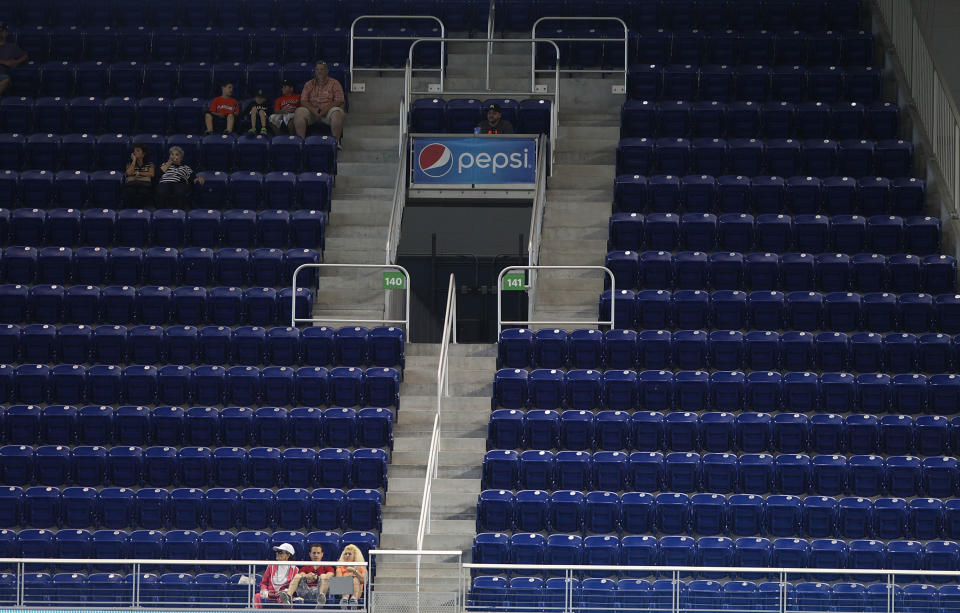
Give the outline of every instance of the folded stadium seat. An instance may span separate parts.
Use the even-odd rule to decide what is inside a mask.
[[[811,469],[810,458],[804,454],[782,454],[775,459],[774,489],[782,493],[796,495],[805,494],[810,489]]]
[[[46,132],[61,133],[65,131],[67,122],[68,100],[60,95],[52,95],[37,98],[34,103],[34,126],[37,131],[42,132]]]
[[[813,458],[812,483],[811,491],[819,495],[840,495],[845,491],[847,484],[847,461],[842,455],[818,455]]]
[[[843,253],[824,253],[816,257],[815,265],[816,287],[826,292],[844,292],[849,290],[851,286],[851,279],[853,272],[850,256]]]
[[[884,366],[887,371],[894,373],[900,373],[915,372],[917,364],[918,341],[914,334],[900,333],[893,333],[885,335],[883,343],[884,357]]]
[[[898,302],[895,295],[887,292],[873,292],[862,295],[861,316],[864,328],[881,332],[890,332],[898,328],[897,321],[900,315]],[[881,370],[880,368],[856,368],[861,372]],[[856,347],[854,348],[856,358]]]
[[[833,123],[833,110],[830,104],[820,101],[800,102],[796,107],[797,136],[802,139],[824,139],[829,137]]]
[[[70,480],[70,452],[66,447],[57,445],[45,445],[37,448],[34,455],[35,477],[35,482],[43,485],[60,486],[64,485]]]
[[[932,295],[921,293],[904,293],[899,296],[898,304],[900,313],[900,329],[906,332],[928,332],[934,322],[933,317],[934,313],[933,309],[934,301]],[[944,332],[952,332],[951,327],[944,328]]]
[[[930,498],[924,499],[913,499],[909,503],[907,531],[911,538],[925,539],[927,540],[939,538],[942,529],[943,503],[936,499]],[[956,551],[951,554],[956,556]],[[928,546],[933,545],[931,542]]]
[[[887,560],[890,568],[902,570],[913,569],[918,569],[921,567],[922,547],[920,543],[915,541],[892,541],[887,544]],[[936,591],[932,586],[914,586],[917,587],[928,587],[932,589],[935,598]],[[916,580],[909,575],[903,575],[906,580]],[[904,591],[904,600],[906,600],[907,589],[913,586],[907,586]]]
[[[815,363],[818,370],[825,371],[843,371],[848,369],[850,355],[849,338],[847,334],[839,332],[821,332],[815,336]]]
[[[912,452],[914,441],[914,420],[906,415],[887,415],[880,420],[880,448],[887,453],[900,455]]]
[[[47,208],[52,202],[54,194],[54,172],[45,170],[24,170],[20,176],[20,201],[23,206],[38,208]],[[55,136],[38,134],[28,137],[26,152],[29,165],[34,167],[53,168],[58,166],[57,160],[59,145],[59,136]]]
[[[833,413],[812,415],[810,422],[810,445],[811,451],[824,454],[835,454],[841,452],[844,447],[844,424],[842,416]],[[837,374],[835,373],[825,373],[824,377],[828,374]]]
[[[248,250],[243,248],[223,248],[216,251],[216,263],[215,276],[219,282],[234,287],[239,287],[247,284],[250,270],[250,254]]]
[[[797,453],[805,451],[808,447],[809,429],[809,419],[801,413],[783,414],[775,415],[772,422],[773,447],[781,453]],[[788,373],[787,378],[791,375],[803,375],[809,373]]]
[[[702,137],[693,139],[691,151],[691,171],[698,174],[688,175],[682,178],[681,188],[685,206],[688,212],[707,212],[714,209],[716,200],[716,181],[714,177],[725,173],[727,168],[729,150],[727,141],[719,138],[707,138]]]
[[[24,159],[24,149],[27,137],[21,134],[14,133],[12,134],[4,134],[0,141],[0,160],[7,169],[13,174],[13,169],[18,169],[23,165]]]
[[[731,296],[741,294],[735,289],[743,286],[744,268],[745,270],[743,254],[736,252],[723,253],[717,252],[710,255],[708,264],[709,268],[710,286],[716,290],[723,290],[711,294],[712,319],[716,327],[727,327],[731,321],[735,322],[740,320],[725,318],[718,320],[721,316],[726,315],[726,310],[718,307],[718,300],[728,300]]]
[[[848,488],[851,493],[857,496],[875,496],[883,493],[884,461],[879,456],[869,455],[856,455],[849,458],[848,465]]]
[[[922,464],[920,459],[912,456],[891,456],[887,458],[886,475],[886,485],[887,493],[895,496],[912,497],[920,494]]]

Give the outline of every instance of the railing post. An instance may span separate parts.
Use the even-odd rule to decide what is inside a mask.
[[[16,606],[23,607],[24,605],[25,563],[21,562],[17,562],[16,565],[17,580],[16,591]]]
[[[787,609],[787,572],[781,572],[780,574],[779,595],[779,609],[780,613],[785,613]]]
[[[132,568],[133,582],[131,596],[133,607],[140,607],[140,571],[141,567],[138,562],[134,562]]]
[[[895,594],[896,586],[894,582],[895,579],[893,574],[887,574],[887,613],[894,613],[895,607]]]
[[[678,613],[679,609],[680,593],[680,575],[679,571],[675,570],[671,572],[672,576],[671,608],[673,613]]]
[[[573,580],[572,575],[573,571],[570,569],[565,569],[564,596],[564,613],[571,613],[573,609]]]

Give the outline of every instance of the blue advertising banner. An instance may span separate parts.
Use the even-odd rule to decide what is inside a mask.
[[[532,137],[482,136],[447,137],[443,136],[413,137],[412,183],[419,186],[428,185],[479,185],[534,184],[536,179],[536,164],[537,140]]]

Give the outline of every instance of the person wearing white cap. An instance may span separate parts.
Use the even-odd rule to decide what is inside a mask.
[[[298,572],[297,566],[290,564],[285,564],[296,554],[292,544],[284,543],[273,548],[278,564],[273,564],[268,566],[261,583],[261,589],[257,603],[274,603],[287,604],[291,603],[291,595],[289,591],[290,582]]]

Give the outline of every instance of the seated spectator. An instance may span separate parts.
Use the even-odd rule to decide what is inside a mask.
[[[486,119],[478,124],[478,134],[514,134],[514,128],[511,123],[507,120],[502,119],[502,108],[497,104],[492,104],[488,106]]]
[[[178,208],[185,209],[190,191],[191,184],[204,185],[204,179],[196,175],[192,168],[183,162],[183,150],[179,147],[175,146],[170,148],[168,160],[159,166],[162,173],[157,189],[156,198],[156,204],[158,208]]]
[[[239,112],[239,106],[237,101],[233,96],[234,85],[229,80],[221,84],[221,95],[213,99],[208,111],[205,115],[206,134],[210,134],[215,131],[229,134],[233,132],[236,117]]]
[[[334,567],[322,565],[323,551],[321,544],[315,543],[310,546],[309,554],[313,564],[301,567],[300,572],[295,575],[287,591],[294,596],[294,601],[311,605],[323,606],[326,602],[329,585],[328,580],[335,575]]]
[[[249,133],[254,134],[258,132],[265,135],[268,134],[267,123],[268,108],[263,90],[258,90],[255,95],[254,100],[251,104],[248,113],[251,125]]]
[[[352,577],[354,586],[353,593],[349,596],[344,596],[340,602],[341,608],[357,608],[358,602],[362,597],[366,581],[367,568],[359,566],[338,566],[335,574],[339,577]],[[339,561],[344,562],[363,563],[364,559],[363,554],[356,545],[350,544],[345,547],[342,552]]]
[[[28,60],[28,54],[15,43],[7,40],[8,36],[8,31],[5,23],[0,22],[0,95],[2,95],[12,82],[10,74],[11,70]]]
[[[284,543],[273,548],[278,564],[272,564],[268,566],[262,578],[260,594],[254,596],[255,606],[259,607],[266,603],[273,603],[288,604],[292,602],[288,589],[292,580],[299,573],[296,565],[286,563],[296,554],[292,544]]]
[[[329,77],[329,69],[325,61],[320,60],[315,65],[315,77],[306,83],[302,90],[300,98],[300,107],[295,110],[293,121],[296,134],[302,138],[306,137],[307,126],[320,122],[329,125],[333,136],[337,139],[339,149],[342,135],[345,112],[343,107],[345,102],[344,92],[341,84],[336,79]]]
[[[294,83],[288,79],[282,82],[281,96],[276,99],[274,105],[274,112],[269,116],[269,121],[275,133],[287,132],[292,131],[292,122],[296,110],[299,106],[300,100],[300,95],[294,92]]]
[[[153,163],[149,161],[149,150],[145,145],[135,144],[130,157],[130,161],[125,170],[124,197],[124,205],[129,208],[149,208],[152,204],[153,180],[155,176],[155,169]]]

